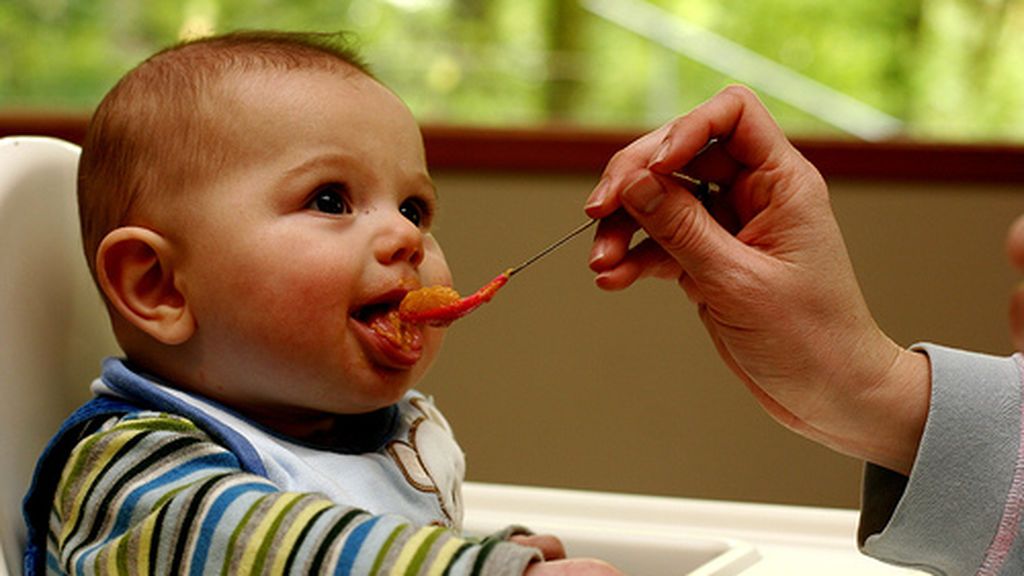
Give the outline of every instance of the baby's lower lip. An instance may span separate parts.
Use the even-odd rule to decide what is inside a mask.
[[[352,318],[352,322],[356,327],[356,332],[371,358],[379,364],[389,368],[398,369],[409,369],[422,358],[422,335],[418,328],[412,328],[415,332],[408,334],[408,339],[404,341],[394,335],[388,334],[378,326],[376,330],[373,324],[387,320],[376,318],[365,322]]]

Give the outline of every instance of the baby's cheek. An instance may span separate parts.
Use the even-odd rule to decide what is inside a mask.
[[[339,289],[333,289],[331,284],[320,284],[296,279],[292,282],[268,282],[252,285],[246,302],[247,317],[244,321],[244,328],[254,333],[250,337],[263,341],[264,345],[295,351],[302,349],[310,350],[319,344],[336,343],[338,335],[344,330],[348,317],[348,310],[343,300],[346,293]]]
[[[452,274],[442,250],[436,240],[432,235],[428,234],[424,240],[424,259],[420,267],[421,281],[424,285],[451,285],[452,281]]]

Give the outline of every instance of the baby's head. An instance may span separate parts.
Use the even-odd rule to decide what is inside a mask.
[[[301,436],[330,425],[331,414],[367,412],[394,403],[423,375],[440,347],[443,332],[434,328],[415,328],[408,345],[398,345],[370,326],[398,304],[405,292],[424,284],[450,284],[450,273],[441,250],[429,232],[437,197],[427,170],[420,132],[409,110],[330,37],[315,35],[244,33],[202,40],[160,52],[124,77],[100,105],[89,127],[79,170],[79,200],[83,239],[90,268],[106,299],[117,338],[132,363],[180,387],[212,397],[281,432]]]

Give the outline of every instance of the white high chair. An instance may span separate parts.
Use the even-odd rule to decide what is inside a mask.
[[[80,243],[75,192],[79,147],[53,138],[24,136],[0,138],[0,428],[0,575],[21,574],[25,534],[20,503],[30,481],[37,456],[63,419],[88,396],[88,384],[99,372],[100,359],[117,351],[103,306],[88,274]]]

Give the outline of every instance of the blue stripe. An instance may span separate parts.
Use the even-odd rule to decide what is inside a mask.
[[[164,474],[137,488],[126,498],[119,511],[114,528],[104,543],[108,542],[128,529],[137,503],[147,493],[205,468],[216,468],[230,470],[237,470],[237,461],[230,453],[217,453],[203,456],[181,464],[169,470]]]
[[[195,539],[196,545],[190,570],[191,576],[201,576],[205,573],[204,569],[211,545],[215,544],[213,536],[217,529],[221,518],[230,506],[240,497],[251,491],[262,493],[269,493],[277,491],[276,487],[263,483],[252,482],[232,487],[225,491],[212,503],[200,529],[198,537]],[[224,542],[217,542],[216,545],[223,546]]]
[[[48,550],[46,553],[46,561],[49,571],[60,574],[63,573],[63,569],[62,569],[56,556]]]
[[[218,464],[217,460],[227,460],[218,466],[237,470],[237,460],[229,453],[218,453],[197,458],[184,465],[178,466],[169,470],[163,475],[137,488],[131,492],[120,507],[113,528],[104,539],[82,550],[77,564],[79,571],[84,570],[84,562],[96,552],[113,540],[123,535],[130,527],[132,514],[136,511],[137,502],[149,492],[181,478],[188,474],[196,471],[191,464],[208,461],[212,464]]]
[[[341,552],[338,564],[335,570],[335,574],[340,576],[351,574],[363,543],[381,517],[375,516],[355,527],[349,535]]]

